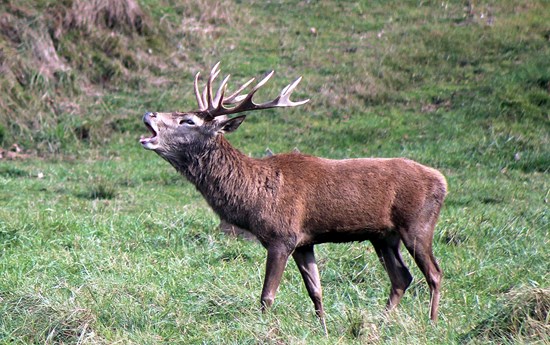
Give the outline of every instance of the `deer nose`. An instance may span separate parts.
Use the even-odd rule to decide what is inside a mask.
[[[156,117],[157,113],[155,112],[146,112],[143,117],[143,120],[144,122],[150,120],[148,119],[152,118]]]

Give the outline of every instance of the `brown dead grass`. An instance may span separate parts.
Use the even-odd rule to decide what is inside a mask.
[[[87,32],[91,32],[99,28],[103,28],[130,33],[144,34],[149,26],[147,18],[138,3],[134,0],[119,0],[115,1],[109,0],[75,0],[72,4],[71,8],[67,11],[63,19],[63,26],[65,30],[74,29],[83,30]]]
[[[0,8],[5,13],[0,13],[0,68],[4,71],[11,70],[20,83],[25,86],[27,81],[20,75],[32,67],[33,73],[37,73],[49,79],[53,78],[56,72],[66,72],[75,67],[70,65],[73,59],[67,61],[67,57],[60,57],[58,49],[63,36],[73,32],[77,32],[89,35],[93,33],[98,36],[106,38],[115,36],[119,34],[130,35],[144,35],[150,33],[149,20],[136,0],[122,0],[118,1],[102,0],[74,0],[67,5],[55,4],[43,12],[37,9],[21,7],[10,1]],[[75,45],[84,42],[74,42]]]

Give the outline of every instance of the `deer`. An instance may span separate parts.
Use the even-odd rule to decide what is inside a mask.
[[[391,286],[385,309],[389,311],[397,306],[413,279],[401,255],[400,248],[403,243],[426,279],[430,293],[429,315],[432,321],[437,321],[442,272],[433,253],[432,246],[434,231],[447,191],[446,179],[439,171],[405,158],[357,158],[336,160],[318,157],[296,152],[277,154],[262,158],[253,158],[234,148],[224,135],[233,132],[243,123],[247,115],[229,116],[234,114],[271,108],[294,107],[305,104],[310,100],[293,101],[289,98],[303,77],[300,77],[284,88],[275,99],[257,104],[252,97],[274,75],[273,70],[246,93],[256,78],[250,79],[226,97],[229,74],[221,82],[217,92],[213,93],[212,84],[220,73],[219,62],[212,69],[202,91],[199,82],[200,71],[194,77],[194,89],[198,110],[179,112],[145,112],[143,121],[151,136],[141,136],[140,143],[145,149],[154,151],[194,185],[221,220],[252,233],[267,251],[264,280],[259,307],[263,313],[272,306],[288,260],[291,255],[297,266],[324,332],[328,335],[323,304],[320,276],[314,253],[314,245],[330,242],[370,241],[382,265],[388,274]]]

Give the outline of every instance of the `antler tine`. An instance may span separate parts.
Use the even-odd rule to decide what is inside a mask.
[[[252,110],[258,107],[252,100],[255,93],[273,76],[274,72],[273,69],[269,74],[260,81],[247,95],[243,95],[243,100],[233,108],[230,110],[234,113],[241,112],[247,110]]]
[[[290,100],[290,95],[303,78],[301,76],[292,83],[288,85],[282,90],[280,94],[275,100],[259,105],[260,106],[265,106],[272,105],[276,107],[297,106],[307,103],[309,99],[304,100],[295,102]]]
[[[199,110],[203,111],[206,110],[206,107],[203,101],[203,99],[200,93],[198,84],[198,80],[200,73],[201,72],[197,72],[195,76],[194,84],[194,88],[196,99],[198,104]]]
[[[207,93],[208,87],[206,84],[203,90],[202,95],[202,96],[204,107],[203,111],[204,110],[208,110],[208,100]]]
[[[213,106],[216,108],[220,108],[223,105],[224,97],[225,92],[230,75],[227,75],[222,82],[217,92],[213,102]]]
[[[241,92],[252,83],[255,79],[256,78],[252,78],[238,88],[235,92],[223,100],[224,105],[225,104],[232,104],[238,102],[239,102],[247,96],[247,94],[243,95],[240,95]]]
[[[249,96],[250,100],[257,90],[267,83],[268,80],[274,75],[275,71],[273,70],[265,77],[250,91]]]
[[[219,68],[220,62],[216,63],[218,64],[215,64],[211,71],[209,78],[205,87],[206,91],[206,104],[208,109],[214,109],[216,108],[213,101],[212,87],[212,83],[217,76],[218,76],[220,72]]]
[[[278,107],[292,107],[302,105],[310,101],[308,99],[304,100],[295,102],[290,100],[290,96],[296,87],[301,81],[302,77],[298,77],[295,81],[288,85],[281,91],[280,95],[271,101],[260,104],[256,104],[252,102],[251,98],[249,99],[251,104],[254,106],[254,109],[264,109]],[[252,94],[256,91],[254,90],[249,94]]]

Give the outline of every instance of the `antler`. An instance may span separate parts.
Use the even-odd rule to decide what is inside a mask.
[[[272,108],[277,107],[292,107],[301,105],[307,103],[309,99],[295,102],[290,100],[290,96],[303,77],[300,77],[290,84],[286,86],[274,100],[259,104],[254,103],[252,99],[254,95],[273,75],[275,71],[272,71],[265,77],[247,94],[241,95],[241,92],[247,88],[255,79],[254,77],[239,87],[234,93],[227,97],[225,95],[228,81],[230,76],[228,75],[224,78],[214,96],[212,92],[212,82],[220,74],[219,61],[212,69],[206,85],[203,90],[202,94],[200,93],[198,83],[200,72],[195,75],[194,86],[195,94],[200,111],[205,112],[212,118],[224,115],[228,115],[246,111]],[[228,109],[227,105],[235,105]]]

